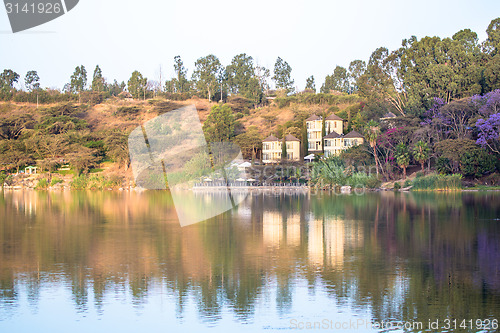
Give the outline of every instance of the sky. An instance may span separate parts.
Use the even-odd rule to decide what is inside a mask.
[[[196,59],[212,53],[226,66],[236,54],[245,53],[253,57],[256,63],[272,70],[278,55],[290,64],[296,87],[300,90],[304,88],[307,76],[314,75],[318,90],[327,74],[331,74],[337,65],[346,67],[355,59],[367,60],[376,48],[383,46],[392,51],[401,45],[401,41],[414,35],[420,38],[426,36],[450,37],[459,30],[469,28],[477,33],[481,42],[486,38],[485,30],[492,19],[500,16],[500,0],[465,1],[461,0],[421,0],[417,1],[393,0],[367,1],[357,0],[331,1],[265,0],[240,1],[214,0],[209,1],[187,0],[138,1],[124,0],[80,0],[75,8],[57,19],[26,31],[12,34],[5,8],[0,8],[0,71],[9,68],[20,74],[22,80],[28,70],[37,70],[43,87],[62,88],[78,65],[86,66],[90,82],[95,65],[99,65],[108,81],[127,81],[135,69],[149,79],[158,81],[161,67],[163,81],[174,76],[173,57],[180,54],[191,77]]]

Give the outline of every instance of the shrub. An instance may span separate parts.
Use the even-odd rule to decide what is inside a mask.
[[[397,191],[401,189],[401,184],[399,182],[395,182],[394,185],[394,190]]]
[[[35,189],[47,189],[49,185],[48,180],[44,178],[40,180],[39,180],[36,186],[35,185]]]
[[[70,186],[72,189],[79,190],[83,190],[87,188],[87,183],[88,181],[86,176],[85,175],[81,175],[77,177],[74,177],[70,184]]]
[[[64,183],[62,182],[64,181],[58,178],[54,177],[54,179],[53,177],[50,183],[50,186],[53,186],[60,183]]]
[[[3,172],[0,172],[0,187],[3,186],[3,185],[5,181],[8,176],[5,172],[1,171]]]
[[[452,172],[452,168],[450,160],[448,158],[440,156],[437,160],[436,163],[436,170],[441,174],[449,174]]]
[[[405,188],[411,186],[412,186],[412,181],[408,179],[404,182],[403,188],[404,186]]]
[[[7,186],[11,186],[13,183],[13,177],[12,175],[8,175],[4,180],[4,184],[9,185]]]
[[[367,184],[367,187],[372,189],[374,188],[378,188],[380,186],[381,182],[379,179],[374,176],[371,176],[367,181],[366,186]]]
[[[132,115],[136,114],[140,112],[140,108],[136,106],[125,106],[123,107],[119,107],[116,112],[116,115]]]
[[[460,160],[460,168],[464,176],[469,176],[480,177],[491,173],[495,171],[496,167],[496,157],[482,149],[473,149],[475,150],[468,151],[463,154]]]

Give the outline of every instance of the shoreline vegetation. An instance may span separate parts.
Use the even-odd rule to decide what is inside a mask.
[[[480,190],[488,186],[497,189],[500,182],[500,18],[496,18],[487,25],[487,40],[479,41],[477,33],[466,28],[449,37],[429,37],[404,39],[399,49],[376,48],[367,60],[352,60],[347,67],[337,66],[317,90],[314,76],[309,76],[304,90],[297,92],[291,65],[279,56],[272,70],[262,67],[248,54],[238,54],[226,66],[213,54],[196,59],[190,78],[180,55],[174,58],[175,77],[164,81],[149,80],[136,70],[127,82],[106,79],[98,64],[88,81],[85,65],[77,66],[63,89],[41,88],[37,70],[28,71],[24,79],[11,68],[0,73],[0,183],[19,188],[93,190],[130,189],[142,184],[132,176],[127,137],[137,127],[168,112],[190,105],[195,105],[207,143],[231,142],[241,148],[242,156],[257,171],[263,158],[263,140],[271,135],[284,142],[289,134],[300,142],[300,161],[314,154],[312,163],[298,163],[296,170],[289,174],[287,144],[282,145],[282,160],[274,165],[272,175],[250,175],[263,185],[306,183],[313,189],[334,190],[344,187],[371,189],[458,191],[468,188]],[[340,138],[354,131],[363,137],[363,142],[353,148],[345,142],[332,158],[326,158],[326,119],[331,116],[343,120]],[[193,180],[203,171],[213,169],[213,155],[185,156],[185,165],[176,177]],[[309,133],[306,120],[312,116],[323,121],[321,133]],[[161,173],[144,176],[154,182],[163,181]],[[164,130],[174,133],[167,125]]]
[[[231,186],[233,190],[246,189],[253,191],[319,191],[345,193],[356,193],[384,191],[399,191],[403,192],[414,191],[433,191],[437,192],[462,191],[500,191],[500,186],[464,183],[463,175],[457,174],[446,175],[434,173],[425,174],[420,171],[409,175],[407,179],[402,179],[383,183],[374,176],[368,176],[362,172],[350,172],[341,167],[332,168],[328,173],[323,170],[314,170],[314,168],[321,168],[321,166],[315,165],[312,172],[321,172],[321,176],[313,176],[315,180],[299,183],[292,183],[287,181],[263,184],[255,183],[249,185]],[[0,175],[1,190],[27,190],[50,191],[81,191],[85,190],[96,191],[146,191],[149,190],[136,185],[132,181],[126,187],[120,178],[108,177],[98,174],[83,174],[75,177],[52,174],[49,179],[46,174],[30,175]],[[226,187],[204,184],[187,189],[198,192],[217,192]]]

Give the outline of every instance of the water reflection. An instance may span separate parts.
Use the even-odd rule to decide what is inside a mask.
[[[68,318],[113,319],[114,313],[129,308],[150,322],[186,327],[195,324],[230,329],[245,323],[257,329],[289,327],[289,320],[300,317],[309,319],[364,317],[373,320],[423,321],[451,318],[464,319],[500,318],[500,194],[400,194],[388,193],[346,196],[254,194],[233,210],[202,223],[181,228],[170,196],[164,192],[125,193],[47,192],[4,192],[0,197],[0,327],[43,316],[52,306],[70,313]],[[170,311],[175,314],[173,321],[161,320]],[[191,207],[193,215],[200,207]]]

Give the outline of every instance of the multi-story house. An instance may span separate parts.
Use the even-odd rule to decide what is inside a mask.
[[[323,138],[322,134],[323,126],[323,119],[321,116],[313,115],[306,119],[306,123],[308,139],[308,148],[309,152],[314,153],[318,153],[323,151]],[[343,124],[344,120],[338,116],[334,114],[332,114],[325,119],[325,135],[328,135],[332,133],[343,134]]]
[[[339,155],[342,151],[351,147],[359,145],[364,142],[364,137],[359,133],[355,131],[351,131],[351,132],[345,135],[340,135],[335,132],[330,133],[324,137],[324,156],[327,157],[334,155]]]
[[[315,115],[313,115],[306,119],[308,147],[309,152],[318,152],[322,151],[322,126],[323,124],[322,117]]]
[[[279,163],[282,159],[282,141],[273,135],[272,135],[267,138],[263,140],[262,157],[262,163]],[[294,136],[290,134],[285,136],[285,140],[287,156],[287,160],[292,161],[300,161],[300,140]]]

